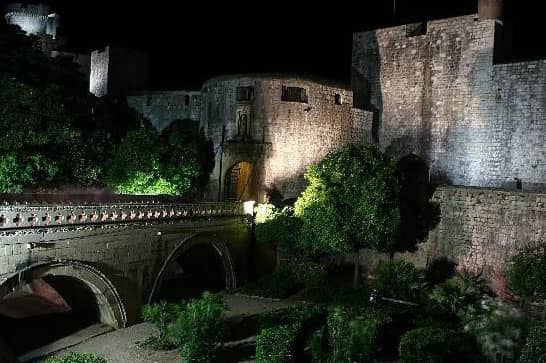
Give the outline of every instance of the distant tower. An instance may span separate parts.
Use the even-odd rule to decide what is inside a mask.
[[[479,19],[483,20],[484,19],[493,19],[501,21],[503,20],[503,0],[478,0],[478,11]]]
[[[132,92],[142,90],[147,86],[148,80],[148,57],[145,53],[107,46],[102,50],[96,50],[91,53],[90,92],[96,96],[101,97],[108,94],[120,96],[125,96]]]
[[[14,3],[7,5],[5,9],[5,18],[7,23],[20,26],[23,31],[30,35],[49,35],[54,40],[57,36],[57,30],[59,23],[59,15],[55,13],[50,13],[48,6],[40,4],[38,5]]]
[[[15,3],[6,5],[4,15],[7,23],[18,26],[29,35],[35,35],[39,37],[41,41],[42,50],[48,55],[54,49],[61,45],[61,42],[58,38],[57,31],[59,24],[60,17],[57,13],[52,13],[47,5],[40,4],[38,5]]]

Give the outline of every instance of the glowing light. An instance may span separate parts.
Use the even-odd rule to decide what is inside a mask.
[[[245,214],[250,215],[254,215],[254,209],[255,201],[245,201],[243,204],[244,212]]]

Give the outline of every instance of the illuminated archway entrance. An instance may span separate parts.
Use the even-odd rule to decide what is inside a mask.
[[[224,179],[224,200],[240,200],[244,201],[252,199],[252,165],[248,162],[242,161],[237,163],[227,170]]]

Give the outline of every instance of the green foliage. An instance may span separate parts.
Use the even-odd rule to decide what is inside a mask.
[[[262,329],[256,338],[256,352],[255,359],[256,363],[284,363],[296,361],[295,343],[298,335],[302,327],[301,323],[291,323],[293,324],[280,325]]]
[[[537,326],[531,329],[521,353],[518,363],[546,363],[546,326],[544,325],[542,326]]]
[[[298,242],[301,249],[313,254],[332,254],[353,252],[365,247],[381,251],[391,252],[399,223],[398,196],[396,173],[396,164],[393,159],[386,156],[374,145],[359,146],[349,145],[336,152],[330,154],[317,164],[308,168],[304,175],[309,185],[295,203],[295,215],[301,219],[302,226]]]
[[[159,304],[144,305],[142,311],[142,317],[144,321],[154,324],[159,329],[159,336],[151,338],[150,342],[155,349],[168,349],[173,347],[169,340],[167,338],[167,331],[168,325],[175,321],[184,308],[184,305],[164,302],[157,303]]]
[[[316,286],[320,285],[324,280],[326,272],[323,266],[319,264],[311,262],[304,262],[300,263],[292,263],[281,266],[271,274],[263,277],[253,283],[248,284],[241,289],[244,294],[275,298],[285,298],[297,292],[305,287]]]
[[[28,37],[17,32],[14,27],[0,24],[0,127],[2,131],[0,138],[0,192],[19,192],[26,188],[36,189],[67,184],[86,186],[103,184],[103,163],[111,156],[112,146],[126,130],[137,126],[140,121],[124,104],[107,98],[98,99],[88,93],[85,81],[74,65],[61,57],[53,59],[45,56],[40,50],[34,37]]]
[[[260,204],[256,206],[255,225],[255,230],[256,240],[260,243],[265,243],[289,248],[293,249],[299,226],[299,221],[294,215],[294,208],[286,206],[281,209],[271,204]]]
[[[521,298],[525,302],[535,301],[539,299],[546,299],[546,246],[540,246],[538,247],[525,249],[516,254],[512,259],[507,272],[508,278],[508,287]]]
[[[448,329],[435,327],[423,327],[408,331],[402,337],[400,343],[399,350],[401,362],[406,363],[424,363],[465,362],[480,362],[479,357],[477,357],[472,340],[465,336]]]
[[[375,273],[375,279],[373,285],[379,294],[383,296],[393,298],[413,300],[419,297],[425,286],[423,273],[417,270],[412,263],[397,259],[390,260],[381,262]]]
[[[439,311],[446,313],[450,313],[458,316],[464,320],[469,316],[473,316],[479,312],[480,308],[480,299],[483,292],[483,286],[481,281],[469,275],[464,275],[459,277],[454,277],[435,287],[428,297],[434,308]]]
[[[106,165],[106,178],[108,185],[119,193],[126,194],[160,194],[181,195],[187,193],[196,185],[204,170],[200,162],[198,152],[198,141],[192,140],[192,129],[180,127],[167,129],[160,137],[153,129],[142,127],[128,132],[121,141],[120,145],[116,148],[115,155]]]
[[[186,361],[191,363],[210,362],[215,355],[217,344],[222,340],[222,334],[225,318],[225,308],[221,298],[215,295],[205,292],[201,298],[190,300],[180,311],[175,321],[170,324],[167,329],[167,337],[172,344],[179,347],[182,355]]]
[[[83,353],[73,352],[66,355],[59,357],[51,357],[45,360],[45,363],[108,363],[105,359],[89,353]]]
[[[305,329],[317,325],[324,319],[325,311],[321,306],[303,304],[299,304],[273,310],[265,313],[260,316],[260,332],[257,337],[256,344],[256,362],[285,362],[296,361],[296,346],[299,340],[305,333]]]
[[[329,362],[372,362],[376,355],[378,350],[377,342],[381,331],[381,327],[390,320],[383,314],[370,309],[360,309],[356,310],[350,308],[337,306],[332,309],[328,316],[327,322],[330,350]]]
[[[425,279],[427,283],[431,286],[433,286],[444,282],[455,275],[455,271],[456,263],[450,260],[445,257],[441,257],[433,260],[427,267],[425,274]]]
[[[524,315],[517,309],[488,298],[482,301],[478,314],[466,324],[465,329],[467,331],[475,337],[483,354],[489,361],[494,362],[514,361],[519,354],[524,342],[529,326],[529,322]]]

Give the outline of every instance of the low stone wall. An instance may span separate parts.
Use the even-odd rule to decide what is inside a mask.
[[[418,251],[414,253],[406,253],[397,256],[410,261],[420,267],[425,267],[437,258],[445,257],[458,263],[458,269],[481,275],[490,280],[504,275],[510,257],[523,247],[546,243],[546,194],[521,192],[482,188],[442,186],[435,191],[432,200],[441,206],[441,221],[429,234],[426,242],[418,245]],[[360,262],[370,270],[385,256],[381,256],[364,250]]]

